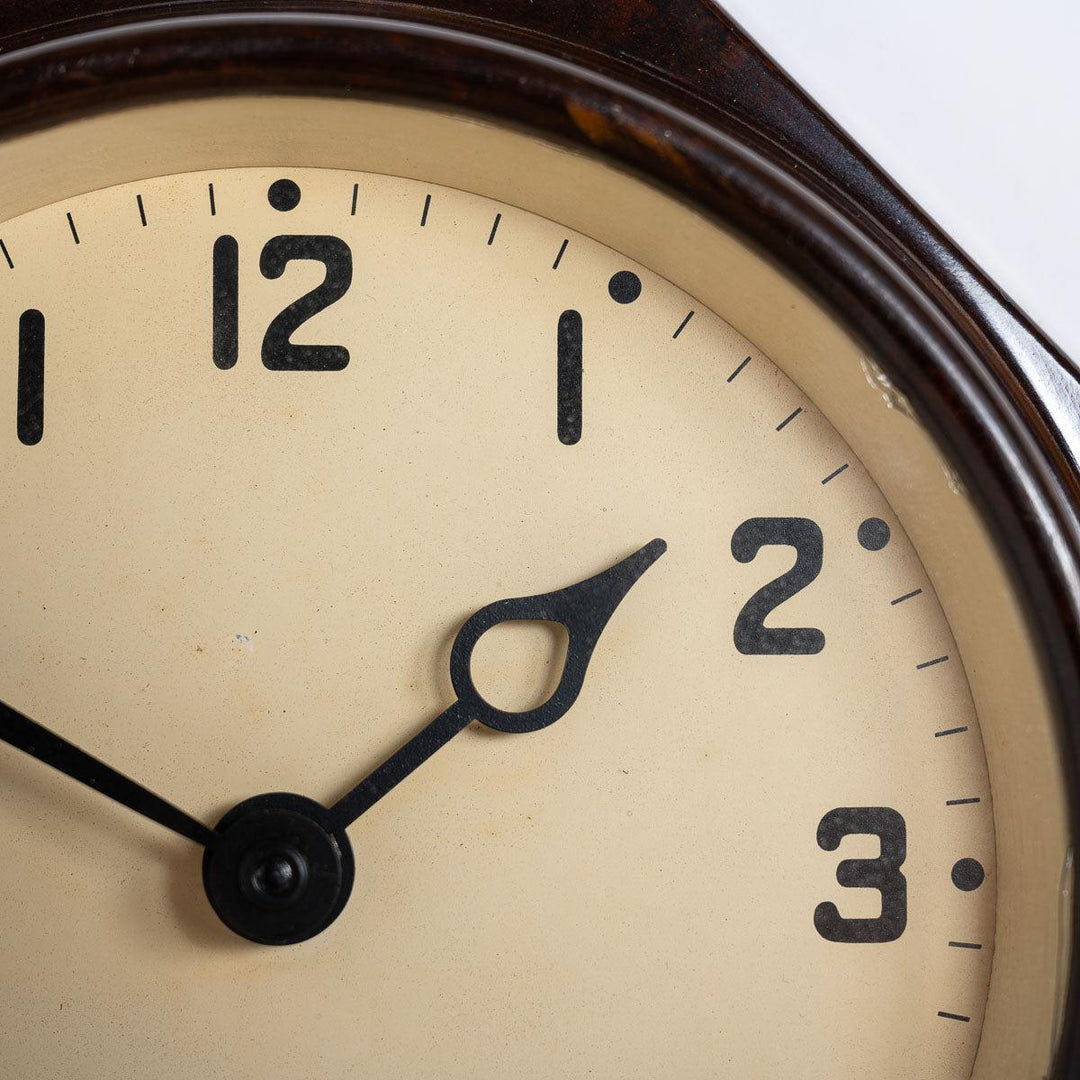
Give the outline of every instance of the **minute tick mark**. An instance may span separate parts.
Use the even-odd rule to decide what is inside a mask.
[[[69,211],[66,216],[69,227],[75,243],[77,246],[81,243],[79,235],[71,213]]]
[[[568,238],[565,238],[562,243],[552,266],[552,270],[557,270],[569,243]]]
[[[968,797],[958,799],[946,800],[945,806],[953,806],[975,804],[982,802],[980,797]]]
[[[354,183],[352,191],[352,195],[350,216],[355,216],[357,211],[359,184]]]
[[[924,591],[920,587],[901,596],[889,602],[891,606],[895,606],[903,602],[921,594]]]
[[[494,221],[487,242],[488,247],[492,245],[501,220],[501,213],[496,213]]]
[[[799,415],[803,412],[803,407],[798,407],[778,425],[777,424],[775,431],[780,432]]]
[[[13,269],[14,265],[4,241],[0,238],[0,250],[10,270]]]
[[[948,655],[943,655],[916,665],[916,670],[923,670],[948,661],[949,657]]]
[[[431,203],[431,196],[429,192],[425,197],[423,209],[420,223],[421,227],[425,227],[426,225]]]
[[[966,1023],[970,1021],[970,1017],[945,1011],[938,1011],[937,1015],[942,1018],[949,1019]]]
[[[143,200],[141,194],[137,194],[136,199],[138,210],[142,227],[147,227],[147,219]]]
[[[964,725],[935,732],[935,738],[939,738],[965,732],[969,730],[968,726]]]
[[[849,468],[849,464],[845,463],[840,466],[821,480],[821,485],[823,486],[827,484]]]
[[[729,376],[727,377],[726,382],[730,384],[743,370],[751,361],[751,357],[747,356]]]
[[[672,336],[673,340],[678,338],[696,312],[692,309],[685,317],[674,332]]]

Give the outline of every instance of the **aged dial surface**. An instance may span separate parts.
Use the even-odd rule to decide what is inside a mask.
[[[297,791],[328,806],[454,699],[447,663],[460,624],[484,603],[556,589],[604,569],[659,536],[669,547],[611,617],[575,707],[550,728],[516,736],[470,726],[350,827],[357,878],[345,912],[311,941],[279,949],[241,940],[219,921],[200,886],[199,849],[7,747],[0,748],[0,846],[5,984],[0,1001],[5,1073],[54,1077],[59,1061],[88,1075],[225,1076],[516,1076],[967,1077],[978,1042],[994,944],[994,836],[983,746],[962,663],[924,567],[873,479],[809,398],[734,328],[648,268],[551,220],[459,190],[390,176],[288,167],[174,174],[92,192],[0,224],[0,332],[3,394],[0,698],[211,824],[246,796]],[[550,624],[512,623],[480,640],[472,669],[484,697],[507,710],[537,705],[559,680],[563,642]]]

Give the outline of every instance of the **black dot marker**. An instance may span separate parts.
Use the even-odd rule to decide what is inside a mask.
[[[863,548],[869,551],[877,551],[882,549],[888,544],[891,534],[888,524],[879,518],[868,518],[861,523],[858,529],[858,541]]]
[[[613,300],[621,304],[630,304],[640,296],[642,285],[640,278],[634,273],[630,271],[619,271],[610,278],[608,285],[609,294]]]
[[[958,889],[967,892],[973,891],[981,886],[985,877],[984,869],[980,862],[971,858],[964,858],[957,861],[952,868],[951,875],[953,883]]]
[[[279,179],[272,184],[268,190],[267,197],[270,204],[274,209],[283,212],[291,211],[300,203],[301,193],[299,186],[293,181],[288,179]]]

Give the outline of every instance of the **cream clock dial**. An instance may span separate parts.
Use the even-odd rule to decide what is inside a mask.
[[[182,810],[167,831],[10,748],[0,798],[3,908],[5,1069],[15,1076],[50,1077],[61,1059],[92,1075],[137,1075],[154,1047],[154,1075],[618,1076],[968,1077],[979,1043],[995,941],[995,836],[983,738],[961,656],[931,579],[887,498],[814,400],[707,304],[626,254],[523,207],[433,182],[371,172],[280,165],[161,174],[53,202],[3,222],[0,306],[7,427],[0,437],[4,738],[26,716]],[[281,1020],[304,1001],[303,1031]],[[50,754],[23,729],[23,749]]]

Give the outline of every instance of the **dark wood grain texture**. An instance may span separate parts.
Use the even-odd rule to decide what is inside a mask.
[[[302,4],[214,2],[122,3],[104,11],[86,0],[8,2],[0,22],[0,136],[126,102],[286,86],[300,92],[403,97],[473,110],[606,155],[734,228],[813,291],[869,349],[913,403],[921,420],[953,461],[989,524],[1023,598],[1055,697],[1073,796],[1074,835],[1080,833],[1076,793],[1080,762],[1080,486],[1069,424],[1080,411],[1080,396],[1073,367],[986,277],[723,13],[701,0],[598,0],[594,1],[456,0],[442,4],[336,0]],[[1066,1022],[1057,1076],[1080,1077],[1076,1024]],[[1077,952],[1069,1015],[1076,1017]]]

